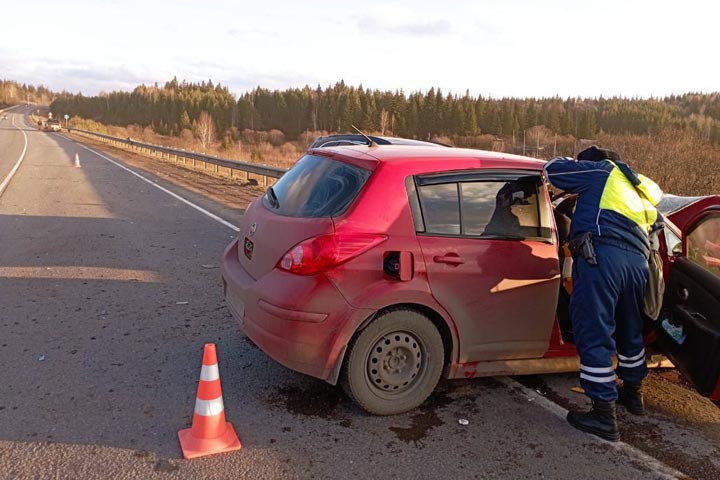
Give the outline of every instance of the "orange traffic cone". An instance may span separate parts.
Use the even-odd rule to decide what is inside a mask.
[[[79,159],[79,155],[76,153],[75,157],[74,166],[75,168],[79,168],[81,167]]]
[[[193,419],[192,428],[182,430],[178,432],[179,439],[184,458],[189,459],[212,454],[231,451],[240,449],[241,445],[237,435],[231,423],[225,421],[224,410],[215,344],[205,344],[203,359]]]

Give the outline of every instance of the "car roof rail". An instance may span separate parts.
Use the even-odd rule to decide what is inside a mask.
[[[309,148],[321,148],[352,145],[368,145],[372,142],[379,146],[386,145],[426,146],[429,147],[447,147],[451,148],[453,146],[434,141],[426,141],[396,137],[387,137],[370,135],[352,134],[333,134],[326,136],[320,136],[315,139]]]

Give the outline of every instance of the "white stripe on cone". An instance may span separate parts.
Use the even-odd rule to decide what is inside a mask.
[[[219,379],[219,372],[217,363],[212,365],[202,365],[201,369],[200,380],[203,381],[214,381]]]
[[[222,396],[220,396],[215,399],[209,400],[203,400],[196,398],[195,410],[195,414],[203,416],[213,416],[218,415],[224,411]]]

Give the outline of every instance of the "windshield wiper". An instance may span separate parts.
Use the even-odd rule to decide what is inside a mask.
[[[278,209],[280,206],[278,198],[272,186],[270,186],[267,191],[268,193],[268,197],[273,207],[274,208]]]

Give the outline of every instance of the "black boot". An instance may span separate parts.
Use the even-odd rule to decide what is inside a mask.
[[[616,408],[615,401],[592,400],[592,409],[588,412],[569,412],[567,416],[567,421],[574,427],[584,432],[593,434],[608,441],[617,442],[620,438],[616,415]]]
[[[629,413],[640,416],[645,415],[644,403],[640,384],[636,385],[625,383],[618,390],[618,399],[617,403],[625,407]]]

